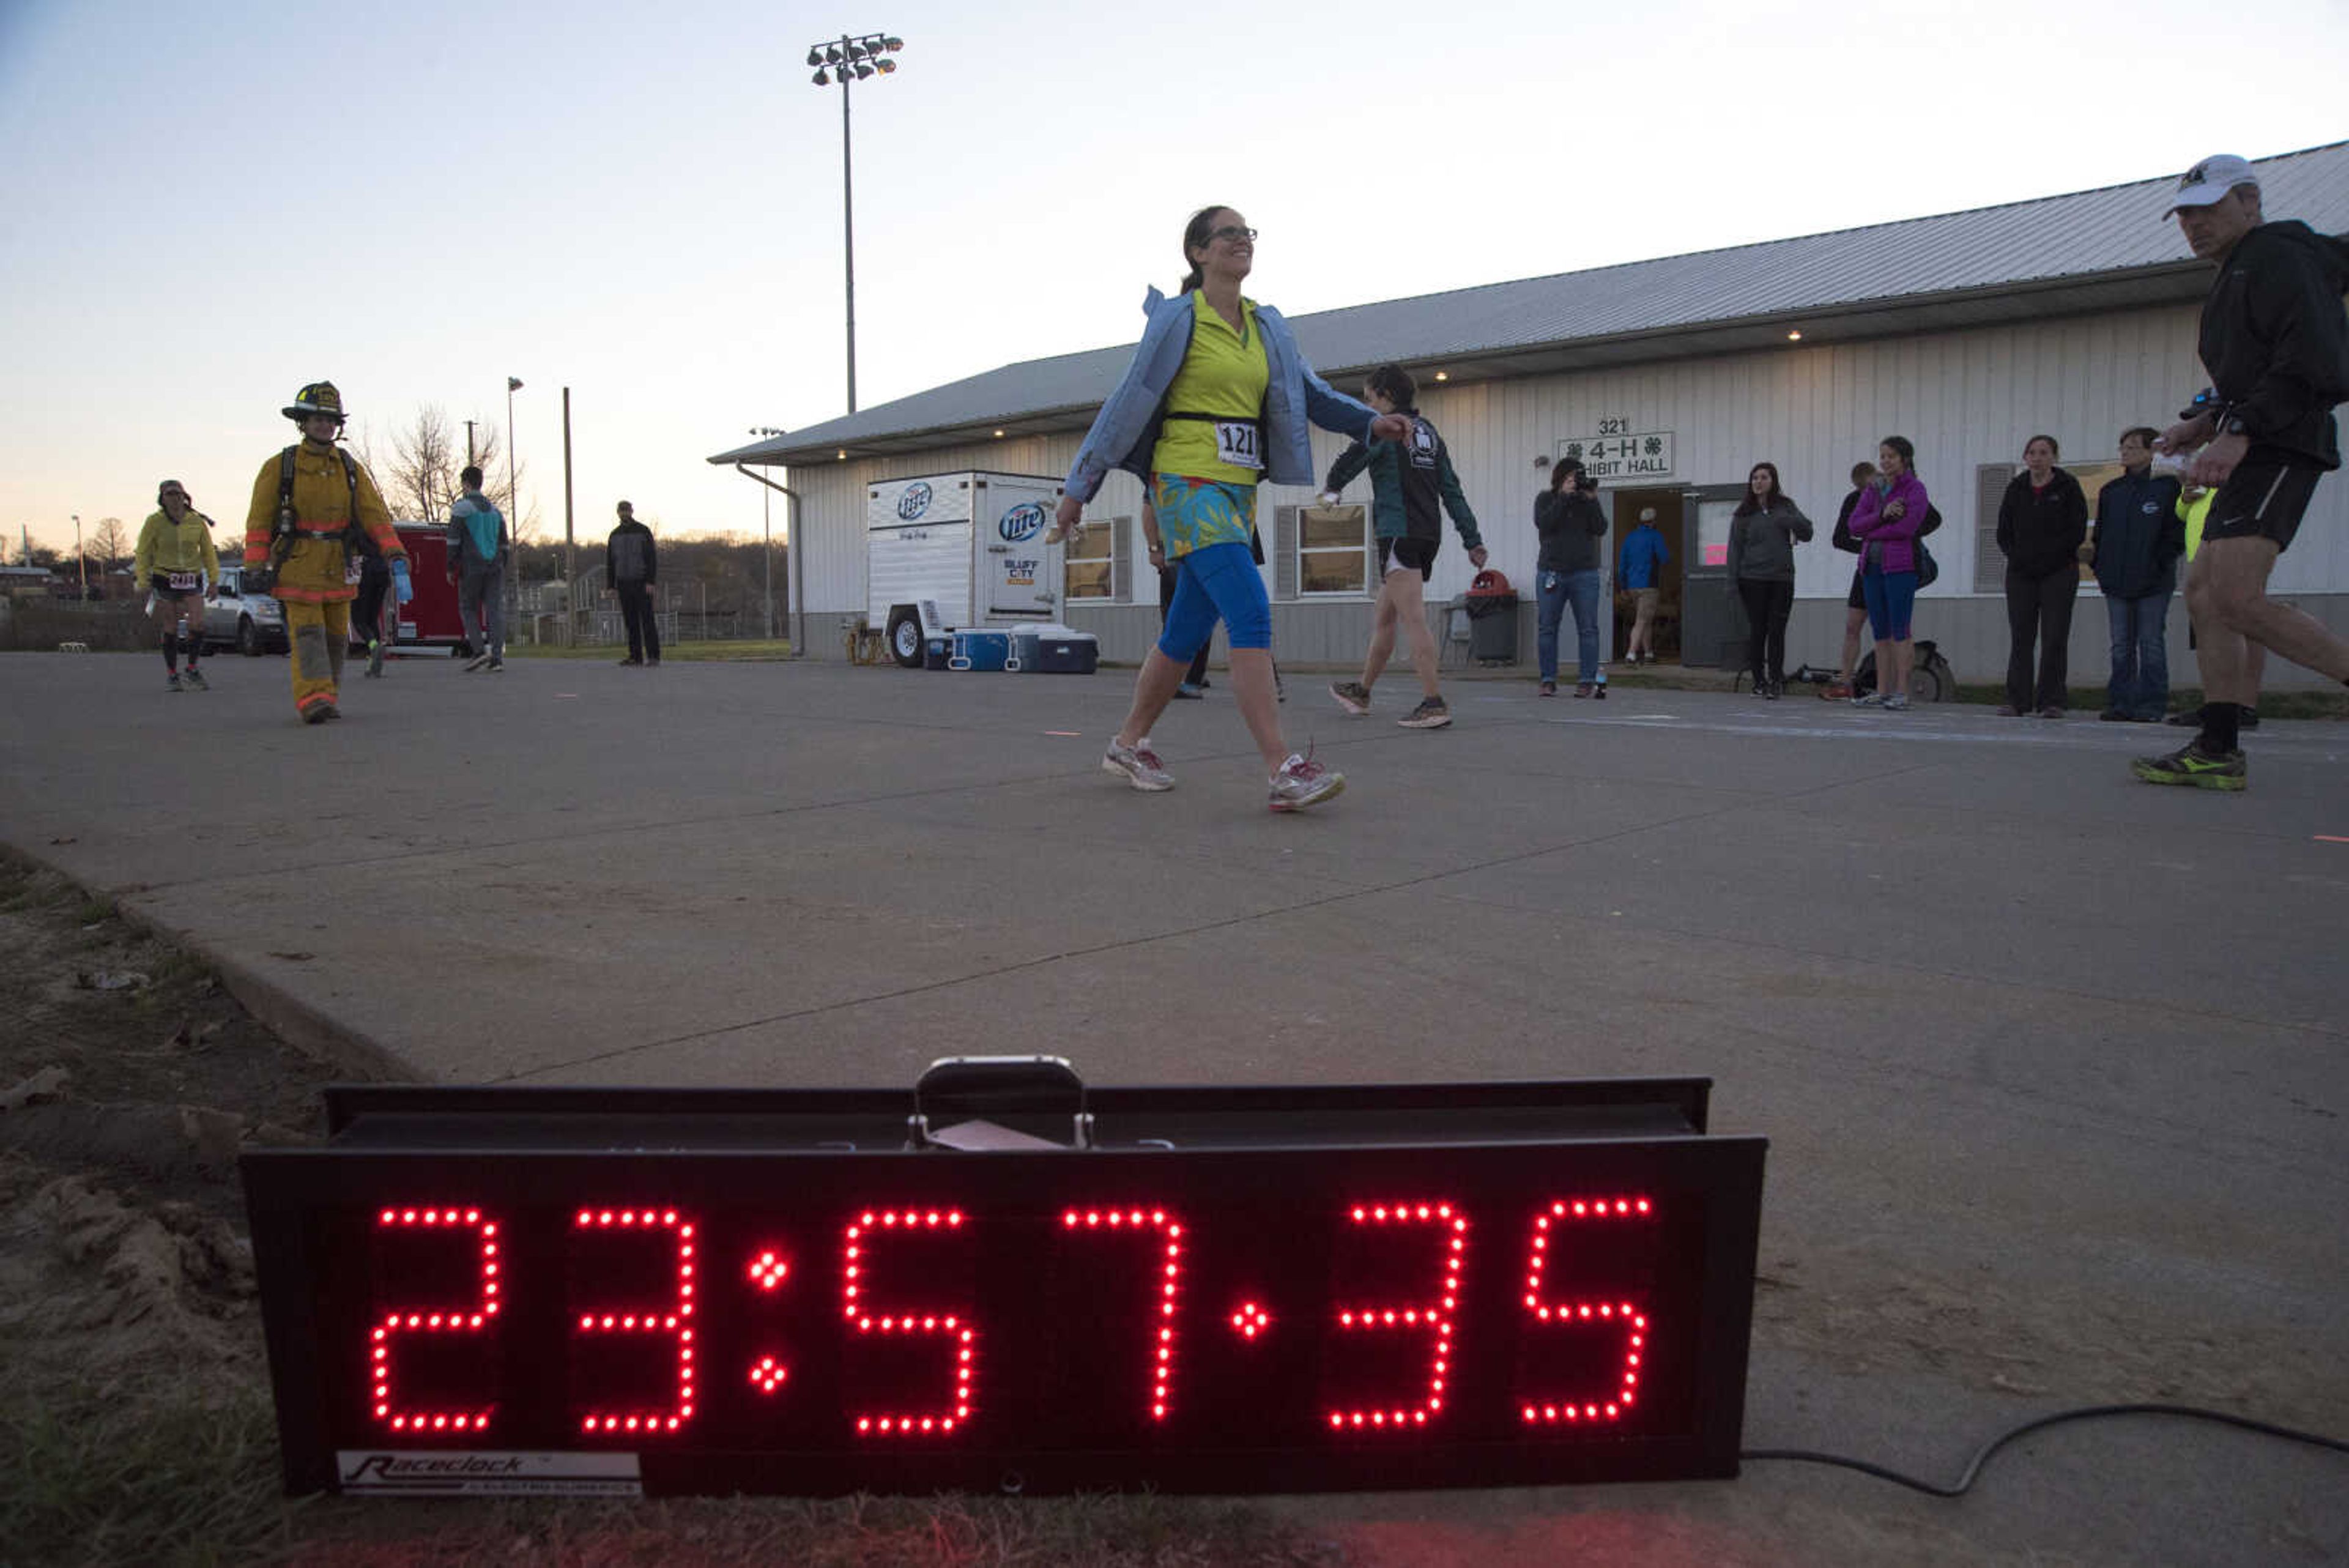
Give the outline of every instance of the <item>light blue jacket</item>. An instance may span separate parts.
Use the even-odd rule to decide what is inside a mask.
[[[1124,377],[1102,407],[1069,472],[1064,493],[1084,503],[1092,499],[1111,469],[1123,469],[1146,480],[1159,413],[1192,340],[1195,295],[1187,293],[1169,300],[1154,286],[1143,302],[1149,321]],[[1330,388],[1305,361],[1285,320],[1270,306],[1255,308],[1269,369],[1264,415],[1265,482],[1308,486],[1315,482],[1308,424],[1364,441],[1376,414],[1368,406]]]

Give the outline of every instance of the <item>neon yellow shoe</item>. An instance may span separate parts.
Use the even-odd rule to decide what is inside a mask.
[[[2133,760],[2131,766],[2136,777],[2151,784],[2185,785],[2212,790],[2242,792],[2247,786],[2247,766],[2244,753],[2239,749],[2216,757],[2203,751],[2198,739],[2170,754]]]

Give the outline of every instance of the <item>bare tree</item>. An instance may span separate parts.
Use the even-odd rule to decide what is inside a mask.
[[[370,472],[375,476],[395,516],[440,523],[461,489],[460,474],[467,461],[464,440],[454,433],[454,426],[438,404],[419,407],[411,423],[391,432],[392,456],[388,462],[378,463],[364,431],[355,444]],[[513,493],[502,462],[503,444],[498,426],[487,421],[476,420],[471,461],[484,471],[484,493],[502,512],[517,538],[535,521],[517,519]],[[516,465],[515,484],[525,468]]]
[[[107,571],[129,564],[133,555],[133,548],[125,525],[121,518],[109,516],[102,519],[96,524],[89,536],[88,553]]]

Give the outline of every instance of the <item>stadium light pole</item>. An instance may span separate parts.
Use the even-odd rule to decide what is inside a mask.
[[[771,641],[775,635],[771,510],[771,491],[762,487],[762,538],[765,571],[765,639]],[[780,437],[787,433],[784,430],[770,427],[750,427],[748,433],[764,439]]]
[[[508,407],[507,441],[509,465],[508,540],[511,555],[506,574],[507,620],[510,629],[516,623],[519,614],[519,597],[518,518],[519,511],[514,440],[513,394],[524,385],[520,379],[510,375],[506,379],[506,399]]]
[[[845,262],[847,412],[856,411],[853,215],[853,167],[851,154],[850,87],[853,81],[894,74],[898,62],[886,57],[903,49],[903,39],[878,33],[858,36],[844,35],[836,41],[827,40],[809,47],[807,64],[814,69],[812,83],[822,88],[837,79],[843,109],[843,229]]]

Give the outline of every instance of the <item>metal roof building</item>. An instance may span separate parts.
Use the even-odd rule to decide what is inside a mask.
[[[2161,422],[2202,379],[2193,359],[2193,317],[2210,275],[2163,216],[2174,175],[2033,201],[1319,312],[1290,318],[1307,357],[1333,381],[1392,359],[1421,376],[1423,410],[1443,429],[1503,570],[1531,576],[1529,501],[1548,457],[1607,427],[1664,433],[1674,462],[1658,484],[1616,484],[1619,499],[1675,490],[1693,566],[1703,566],[1702,492],[1733,487],[1752,462],[1771,457],[1811,513],[1831,514],[1851,460],[1872,455],[1878,434],[1906,430],[1950,522],[1975,524],[1989,473],[2002,486],[2025,432],[2060,429],[2071,454],[2103,459],[2122,425]],[[806,610],[858,611],[863,489],[885,479],[966,468],[1063,473],[1084,428],[1129,361],[1131,344],[1014,364],[712,457],[711,462],[791,467],[804,506]],[[1284,532],[1270,566],[1279,646],[1299,659],[1342,659],[1360,645],[1362,594],[1314,592],[1293,560],[1296,495],[1266,486],[1266,520]],[[2349,234],[2349,141],[2256,161],[2268,214]],[[2342,482],[2328,482],[2278,577],[2296,591],[2349,592]],[[1133,540],[1122,532],[1097,608],[1071,598],[1065,620],[1089,627],[1118,604],[1151,612],[1102,621],[1104,656],[1137,657],[1155,597],[1133,594]],[[1975,538],[1944,537],[1941,597],[1994,594],[1996,567]],[[1842,599],[1849,565],[1829,557],[1823,533],[1797,566],[1803,599]],[[1942,639],[1974,667],[2004,659],[2002,622]],[[1114,520],[1136,511],[1138,487],[1114,475],[1092,512]],[[1464,587],[1465,561],[1454,548],[1441,560],[1431,599]]]

